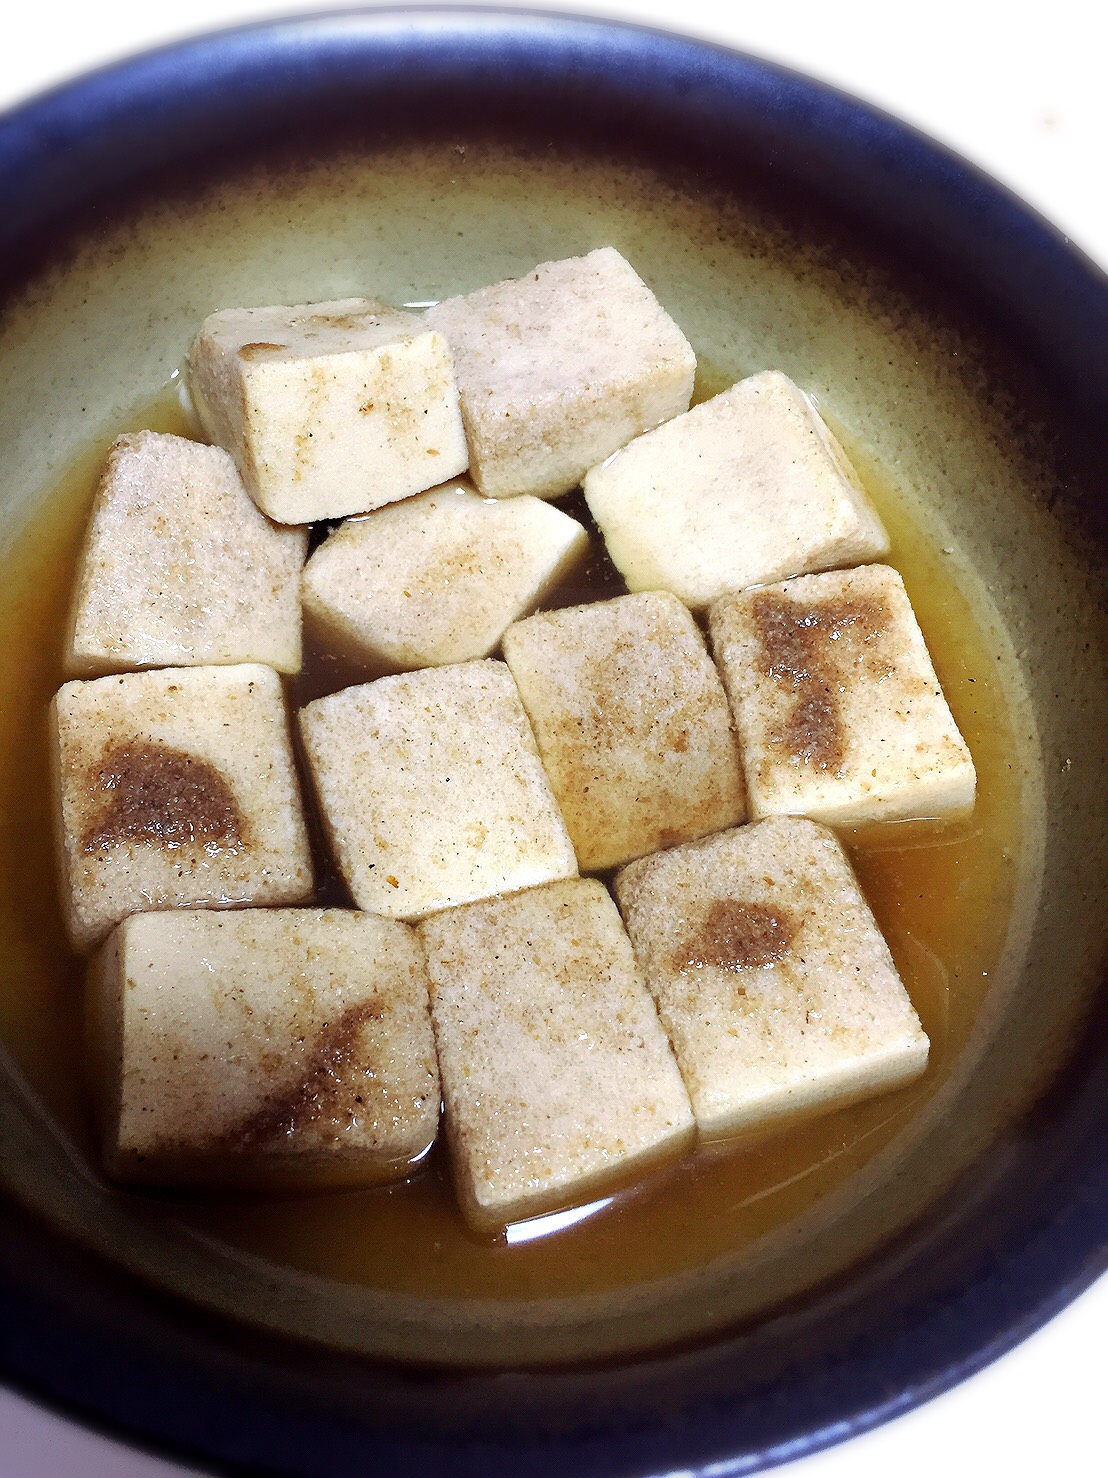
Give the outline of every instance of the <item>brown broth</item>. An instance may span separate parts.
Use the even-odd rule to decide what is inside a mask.
[[[893,538],[892,563],[902,572],[950,703],[978,767],[978,802],[970,820],[954,823],[904,823],[843,832],[861,881],[933,1046],[927,1074],[911,1087],[809,1121],[763,1140],[738,1146],[705,1148],[614,1197],[573,1225],[533,1224],[500,1240],[482,1240],[466,1229],[456,1208],[441,1142],[407,1182],[366,1190],[306,1194],[150,1196],[163,1213],[234,1253],[377,1289],[483,1298],[545,1297],[623,1288],[707,1264],[803,1214],[890,1144],[948,1080],[968,1042],[1009,932],[1019,839],[1020,779],[997,653],[990,649],[945,554],[924,538],[901,501],[856,447],[849,448]],[[67,472],[0,562],[0,852],[9,886],[0,891],[0,1038],[66,1135],[95,1163],[81,1045],[82,963],[65,947],[54,874],[46,749],[46,708],[61,679],[60,648],[83,528],[108,440],[104,438]],[[624,589],[594,536],[594,554],[580,578],[558,594],[558,605],[605,598]],[[357,676],[330,659],[309,652],[305,673],[291,686],[294,702],[337,688]],[[190,432],[172,387],[122,428]],[[344,898],[332,874],[321,891],[330,901]],[[571,512],[585,517],[580,496],[565,501]],[[704,377],[698,399],[721,388]]]

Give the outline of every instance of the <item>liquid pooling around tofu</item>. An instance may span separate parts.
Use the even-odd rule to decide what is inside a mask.
[[[978,767],[978,802],[967,821],[903,823],[841,833],[933,1048],[926,1076],[909,1087],[754,1141],[710,1146],[595,1204],[509,1228],[506,1237],[482,1239],[466,1228],[457,1210],[442,1139],[406,1182],[366,1190],[269,1194],[146,1194],[147,1214],[225,1254],[316,1278],[424,1299],[533,1300],[611,1293],[694,1271],[784,1228],[848,1184],[906,1131],[953,1077],[970,1040],[1008,937],[1020,842],[1020,770],[998,660],[943,552],[925,535],[859,447],[848,446],[894,540],[891,561],[902,573],[954,714]],[[15,940],[0,997],[0,1031],[19,1067],[97,1175],[81,1039],[81,963],[66,950],[57,906],[46,772],[45,712],[61,678],[59,654],[79,543],[107,442],[102,442],[73,467],[12,549],[0,577],[0,635],[7,658],[0,672],[0,805],[7,822],[1,841],[13,886],[2,900],[4,936]],[[688,968],[726,956],[754,968],[778,958],[789,944],[789,919],[737,904],[707,921],[703,935],[688,943]],[[144,796],[166,784],[204,787],[204,777],[181,775],[130,750],[110,762],[137,775],[124,809],[97,822],[110,835],[144,836]],[[592,554],[582,571],[556,594],[558,606],[608,598],[624,589],[591,524]],[[808,669],[802,635],[782,637],[773,611],[766,611],[767,661],[803,695]],[[357,679],[342,663],[309,649],[304,672],[288,686],[297,705]],[[122,427],[193,434],[172,388]],[[223,796],[206,792],[200,813],[224,842],[237,824]],[[323,865],[319,902],[349,902],[332,870]],[[825,618],[863,626],[874,613],[850,611]],[[587,523],[583,500],[575,493],[559,504]],[[835,740],[826,725],[816,726],[820,756]],[[274,1130],[269,1121],[243,1129],[252,1140]],[[722,387],[702,375],[700,399]],[[318,856],[323,857],[318,818],[313,818]]]

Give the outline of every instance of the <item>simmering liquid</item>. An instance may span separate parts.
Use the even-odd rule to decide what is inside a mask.
[[[407,1181],[375,1189],[304,1194],[145,1194],[158,1214],[184,1224],[234,1254],[382,1290],[476,1298],[526,1298],[615,1290],[704,1265],[797,1218],[893,1142],[949,1078],[965,1048],[1005,943],[1014,895],[1020,804],[1014,736],[999,677],[1000,657],[990,647],[943,551],[925,540],[895,493],[858,447],[847,445],[893,539],[890,561],[903,575],[950,704],[978,767],[978,805],[967,821],[888,824],[841,833],[933,1048],[927,1074],[910,1087],[743,1145],[705,1149],[590,1207],[521,1224],[498,1239],[482,1239],[467,1229],[454,1203],[445,1148],[441,1141]],[[0,1038],[59,1126],[95,1168],[96,1158],[82,1048],[82,963],[65,945],[53,861],[46,735],[46,707],[63,678],[59,653],[83,530],[108,440],[97,443],[62,479],[0,564],[0,867],[8,885],[0,894]],[[593,553],[582,573],[557,595],[557,605],[607,598],[625,589],[592,528]],[[294,705],[343,686],[359,676],[322,654],[308,652],[304,673],[289,686]],[[191,431],[171,389],[118,430]],[[321,901],[350,902],[320,850]],[[579,493],[560,505],[588,522]],[[724,387],[702,375],[698,399]]]

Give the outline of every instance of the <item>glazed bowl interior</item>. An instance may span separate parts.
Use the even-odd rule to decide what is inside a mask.
[[[5,816],[0,955],[6,970],[57,974],[32,1011],[4,1005],[7,1060],[0,1119],[9,1200],[2,1225],[8,1374],[101,1419],[203,1457],[297,1471],[336,1471],[372,1444],[381,1466],[433,1459],[458,1471],[642,1471],[728,1458],[764,1464],[885,1416],[956,1379],[1041,1320],[1102,1266],[1104,1184],[1096,1153],[1108,1102],[1096,995],[1104,949],[1104,454],[1093,431],[1108,410],[1107,290],[1093,270],[1003,193],[899,126],[799,79],[692,43],[584,22],[416,13],[275,27],[145,61],[0,124],[0,189],[8,217],[0,390],[4,596],[38,653],[35,682],[4,690],[26,713],[2,763]],[[81,523],[70,471],[172,386],[193,329],[215,307],[371,295],[399,304],[434,300],[603,245],[615,245],[634,263],[696,347],[702,394],[762,368],[782,368],[800,382],[945,570],[934,620],[971,619],[991,662],[987,699],[1011,841],[993,862],[1008,901],[995,969],[939,1091],[830,1192],[762,1237],[696,1266],[588,1292],[437,1297],[347,1283],[241,1254],[99,1177],[81,1136],[76,1052],[56,1045],[51,1092],[38,1080],[66,980],[55,905],[42,891],[49,827],[42,712],[60,670],[40,591],[69,577]]]

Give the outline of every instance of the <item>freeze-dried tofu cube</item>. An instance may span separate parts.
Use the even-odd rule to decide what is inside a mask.
[[[535,615],[509,628],[503,649],[535,732],[542,758],[583,870],[597,870],[734,825],[745,817],[745,797],[739,756],[724,690],[693,619],[677,599],[665,593],[631,595],[586,606]]]
[[[813,575],[720,599],[709,613],[712,644],[732,706],[743,755],[752,816],[798,813],[834,824],[935,817],[972,808],[975,792],[975,768],[945,699],[899,573],[876,564],[854,570]]]
[[[683,334],[628,263],[611,247],[579,257],[541,264],[527,275],[448,300],[427,311],[426,322],[443,333],[453,352],[469,448],[471,476],[483,494],[500,497],[526,493],[552,498],[577,485],[587,470],[645,430],[687,409],[692,391],[696,357]]]
[[[111,1174],[123,1180],[247,1184],[379,1181],[403,1175],[436,1137],[440,1098],[423,954],[408,926],[349,911],[251,909],[238,912],[147,913],[124,921],[107,940],[90,968],[90,1016],[106,1163]]]
[[[532,734],[510,673],[501,661],[483,660],[383,678],[316,700],[300,712],[302,733],[324,820],[340,868],[358,906],[388,917],[416,918],[447,907],[577,874],[576,858],[539,759]]]
[[[344,524],[315,551],[303,574],[304,609],[317,640],[325,647],[384,671],[443,665],[487,656],[498,644],[508,624],[529,612],[571,572],[588,550],[588,537],[580,523],[540,500],[525,496],[508,500],[485,500],[463,484],[452,484]]]
[[[636,954],[672,1042],[702,1135],[710,1137],[763,1128],[815,1109],[831,1108],[905,1084],[924,1072],[930,1046],[840,844],[829,830],[803,819],[777,817],[637,861],[616,875],[617,895]]]
[[[573,880],[439,914],[419,926],[426,952],[449,1143],[459,1199],[467,1218],[478,1228],[495,1228],[598,1195],[689,1142],[694,1128],[687,1095],[612,899],[596,880]]]
[[[694,609],[727,592],[808,572],[856,564],[888,555],[888,538],[852,467],[808,398],[781,372],[764,372],[748,379],[640,438],[586,476],[586,502],[604,535],[609,554],[632,590],[669,589]]]
[[[306,552],[306,532],[272,525],[249,498],[229,455],[222,449],[148,431],[119,437],[111,449],[96,497],[71,610],[66,660],[67,672],[78,677],[146,667],[259,662],[290,674],[301,666],[300,578]]]
[[[468,459],[451,356],[443,337],[416,317],[367,299],[349,299],[312,305],[221,310],[207,317],[189,352],[189,388],[206,433],[232,454],[249,492],[267,515],[282,523],[303,523],[368,511],[434,486],[465,470]]]
[[[219,907],[302,902],[313,891],[312,869],[280,680],[272,668],[248,665],[167,669],[69,682],[55,696],[51,716],[56,825],[63,901],[70,938],[79,949],[89,948],[129,913],[186,906]]]

